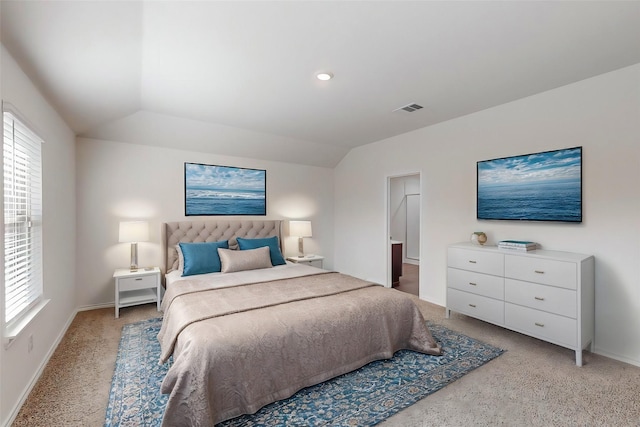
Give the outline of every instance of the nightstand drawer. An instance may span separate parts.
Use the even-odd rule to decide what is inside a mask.
[[[447,281],[448,287],[496,299],[504,299],[504,277],[495,276],[452,268],[448,268],[447,275]]]
[[[301,264],[304,264],[318,268],[322,268],[322,260],[316,260],[312,261],[300,261],[297,263]]]
[[[119,291],[130,291],[142,289],[153,288],[157,287],[157,280],[156,275],[147,275],[145,276],[138,277],[120,278],[118,281]]]
[[[500,325],[504,324],[504,303],[503,301],[481,296],[474,294],[454,289],[448,289],[447,294],[447,309],[451,310],[493,323]]]

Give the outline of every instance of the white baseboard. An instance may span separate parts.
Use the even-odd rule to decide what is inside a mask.
[[[58,336],[51,346],[42,362],[32,377],[29,383],[22,393],[19,400],[11,411],[8,419],[4,426],[4,427],[8,427],[12,425],[24,403],[32,390],[41,376],[46,366],[71,324],[79,310],[75,309],[72,313]]]
[[[405,263],[415,265],[420,265],[420,261],[415,259],[409,258],[404,258],[403,263]]]
[[[77,308],[76,312],[84,311],[88,311],[98,309],[107,308],[111,308],[115,307],[115,303],[109,303],[105,304],[102,304],[88,305]]]
[[[440,303],[433,300],[427,299],[429,298],[424,298],[421,296],[419,296],[419,299],[426,302],[442,307],[444,310],[445,308],[445,306],[444,306]]]
[[[609,358],[632,365],[640,367],[640,361],[636,360],[630,359],[626,357],[611,353],[600,349],[596,346],[593,353]]]

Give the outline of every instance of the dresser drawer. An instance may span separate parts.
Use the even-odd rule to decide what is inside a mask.
[[[558,344],[575,348],[577,341],[577,320],[509,303],[505,303],[505,326],[520,332]]]
[[[448,268],[447,277],[447,281],[448,287],[497,299],[504,299],[504,278],[480,273],[452,268]]]
[[[569,262],[514,255],[505,255],[505,277],[532,282],[556,286],[569,289],[577,289],[577,267],[575,263]]]
[[[504,301],[498,300],[454,289],[447,289],[447,309],[448,309],[499,325],[503,325],[504,315]]]
[[[505,279],[505,301],[508,302],[573,318],[577,317],[577,292],[572,290],[510,279]]]
[[[145,276],[137,277],[122,278],[118,279],[118,283],[119,291],[130,291],[142,289],[153,288],[157,286],[157,279],[155,275],[149,275]]]
[[[448,250],[448,266],[455,268],[500,276],[504,275],[504,257],[502,253],[479,250],[474,250],[450,247]]]

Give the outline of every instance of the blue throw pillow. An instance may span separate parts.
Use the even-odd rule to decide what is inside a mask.
[[[273,266],[287,264],[280,250],[279,245],[278,237],[273,235],[273,237],[265,238],[251,239],[237,238],[238,245],[240,250],[254,249],[265,246],[269,247],[271,260]]]
[[[182,276],[186,276],[216,272],[221,272],[221,263],[217,249],[220,248],[228,249],[228,241],[190,243],[179,243],[184,259],[184,266]]]

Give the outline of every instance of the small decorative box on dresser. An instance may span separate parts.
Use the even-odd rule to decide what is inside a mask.
[[[116,270],[113,276],[115,280],[115,317],[118,318],[120,308],[148,303],[155,302],[159,312],[161,301],[161,273],[158,267],[142,268],[135,271],[130,271],[130,269],[120,269]]]
[[[287,257],[287,260],[295,263],[304,264],[319,268],[323,268],[323,261],[324,257],[317,255],[306,255],[308,256],[296,257]]]
[[[494,246],[480,246],[467,243],[460,243],[448,247],[447,292],[446,318],[449,318],[451,310],[473,317],[574,350],[576,355],[576,364],[582,367],[582,350],[588,346],[593,347],[595,310],[594,283],[594,257],[576,253],[542,250],[525,252],[501,250]]]

